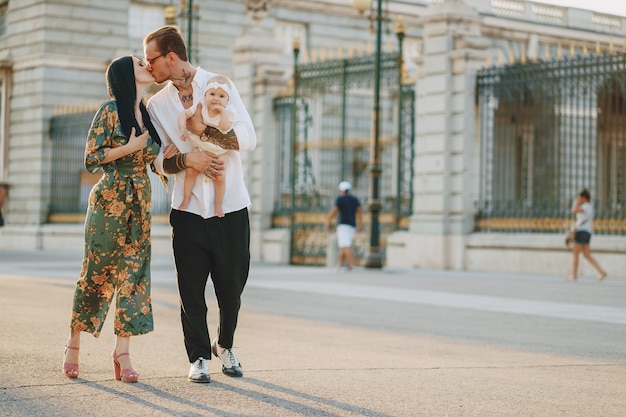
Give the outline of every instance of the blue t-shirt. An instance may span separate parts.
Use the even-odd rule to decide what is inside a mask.
[[[339,215],[338,224],[344,224],[356,227],[356,218],[355,216],[357,208],[360,206],[360,202],[358,198],[350,194],[344,194],[346,195],[341,195],[336,198],[335,203],[339,210]]]

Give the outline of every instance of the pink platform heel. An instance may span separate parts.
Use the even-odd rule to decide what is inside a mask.
[[[135,370],[131,368],[127,369],[121,369],[121,366],[118,360],[121,357],[130,355],[127,352],[116,355],[114,351],[112,355],[115,375],[116,380],[120,380],[125,383],[133,383],[138,381],[139,375]]]
[[[71,379],[76,379],[79,375],[79,365],[76,363],[66,363],[64,358],[63,366],[62,371],[64,376]],[[64,356],[66,354],[68,349],[75,350],[79,350],[79,347],[73,347],[65,344]]]

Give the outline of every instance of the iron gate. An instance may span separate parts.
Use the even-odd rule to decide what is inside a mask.
[[[367,248],[367,231],[368,227],[367,198],[370,185],[369,165],[372,130],[372,106],[374,94],[374,56],[366,56],[298,66],[294,95],[276,99],[274,105],[278,128],[279,162],[276,167],[278,197],[274,206],[273,227],[291,227],[291,264],[324,264],[329,234],[324,231],[324,222],[337,194],[337,184],[343,180],[349,180],[353,186],[352,193],[361,199],[364,210],[364,226],[366,233],[356,239],[356,258],[362,258]],[[400,228],[408,228],[408,217],[411,213],[412,199],[415,85],[402,84],[398,53],[382,54],[381,67],[380,135],[382,170],[380,182],[382,210],[379,219],[380,223],[381,247],[384,253],[386,235]]]
[[[50,200],[48,214],[48,221],[52,223],[75,223],[84,222],[84,217],[88,202],[89,193],[102,174],[92,174],[86,171],[84,164],[85,145],[88,131],[97,108],[92,106],[79,106],[58,109],[50,121],[50,137],[52,144],[52,151],[50,185]],[[152,218],[153,224],[168,224],[168,215],[170,208],[169,197],[159,178],[149,168],[148,172],[152,186]]]
[[[479,73],[477,81],[477,97],[480,117],[481,149],[480,195],[477,204],[476,229],[480,231],[535,232],[554,232],[567,230],[572,224],[571,208],[572,200],[584,186],[591,191],[596,214],[593,231],[606,234],[626,234],[625,212],[626,208],[626,55],[594,55],[589,55],[488,68]]]

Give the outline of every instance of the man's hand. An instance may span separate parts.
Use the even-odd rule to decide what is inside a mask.
[[[216,154],[206,151],[202,151],[195,149],[191,152],[186,154],[185,157],[186,166],[192,168],[197,171],[202,172],[211,179],[214,179],[219,176],[223,176],[224,162],[219,159]]]

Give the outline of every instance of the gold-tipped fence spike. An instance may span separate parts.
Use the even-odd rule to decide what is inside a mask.
[[[337,58],[338,60],[342,60],[344,56],[343,53],[343,49],[342,47],[338,47],[337,50]]]
[[[548,59],[549,61],[551,56],[550,52],[550,48],[549,45],[545,45],[544,52],[544,57],[547,62]]]
[[[304,50],[302,54],[302,63],[304,64],[308,64],[309,62],[309,55],[307,50]]]
[[[54,106],[53,111],[53,115],[56,116],[67,115],[81,113],[93,113],[97,111],[100,106],[102,102],[95,101],[79,104],[68,104],[58,105]]]
[[[317,61],[317,53],[315,49],[312,49],[311,52],[311,63],[316,63]]]
[[[363,46],[362,42],[359,41],[357,45],[357,51],[356,49],[357,55],[358,57],[363,56]]]
[[[504,59],[503,54],[501,50],[499,50],[498,53],[498,59],[497,57],[498,66],[503,66]]]
[[[367,55],[372,55],[373,53],[373,45],[372,41],[368,41],[367,44],[366,51]]]
[[[515,57],[512,49],[509,49],[509,64],[512,65],[515,63]]]
[[[560,42],[558,42],[557,47],[557,57],[558,59],[562,59],[563,57],[562,47]]]
[[[392,51],[392,47],[391,38],[389,37],[387,37],[386,47],[386,51],[387,53],[391,53]]]
[[[325,50],[324,48],[320,48],[319,53],[319,58],[320,62],[324,62],[326,59],[326,55]]]
[[[596,41],[596,53],[597,55],[601,54],[601,50],[600,43],[599,41]]]
[[[586,44],[583,44],[583,56],[586,56],[584,57],[588,56],[588,50]]]
[[[613,55],[615,52],[614,47],[612,39],[609,44],[609,54]]]
[[[622,52],[625,53],[626,53],[626,37],[624,37],[622,45]]]
[[[524,65],[527,63],[527,57],[525,48],[523,48],[522,51],[520,59],[521,64]]]
[[[570,46],[569,52],[570,58],[574,58],[575,56],[575,51],[573,43],[571,43]]]
[[[334,61],[335,59],[335,54],[334,56],[335,50],[333,48],[329,48],[328,55],[328,56],[329,61]]]
[[[489,53],[486,58],[486,67],[488,68],[492,66],[493,65],[491,53]]]
[[[347,54],[348,58],[353,58],[354,56],[354,46],[351,42],[348,46]]]

